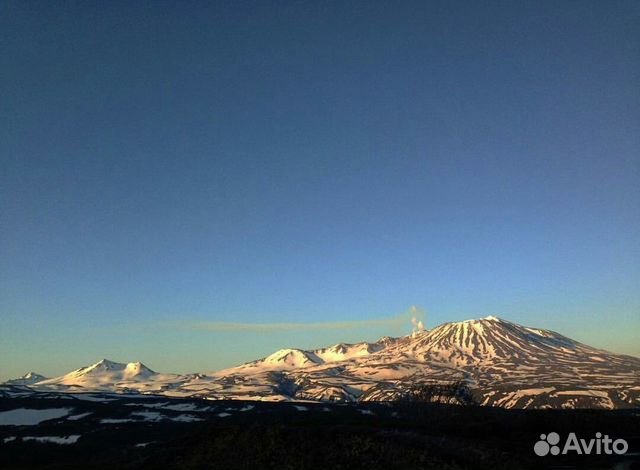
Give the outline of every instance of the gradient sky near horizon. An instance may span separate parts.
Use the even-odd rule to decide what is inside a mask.
[[[640,355],[640,3],[623,1],[315,2],[37,2],[3,1],[0,10],[0,380],[32,370],[51,376],[106,358],[119,361],[141,360],[161,372],[209,371],[260,357],[282,347],[314,347],[408,333],[412,327],[404,313],[414,304],[426,309],[426,326],[494,314],[522,324],[552,329],[578,340],[617,352]],[[209,328],[220,323],[240,324],[239,328]]]

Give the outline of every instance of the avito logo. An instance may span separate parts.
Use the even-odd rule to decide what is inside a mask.
[[[595,433],[595,438],[588,439],[579,439],[574,432],[569,433],[563,445],[560,445],[560,435],[554,431],[547,434],[540,434],[540,440],[534,444],[534,453],[539,456],[566,454],[570,452],[574,452],[578,454],[616,454],[620,455],[626,453],[628,449],[628,443],[622,438],[614,440],[605,434],[604,436],[599,432]]]

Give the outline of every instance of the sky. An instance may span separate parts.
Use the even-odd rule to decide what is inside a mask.
[[[381,1],[51,2],[3,1],[0,8],[0,380],[33,370],[51,377],[105,358],[123,362],[140,360],[156,370],[175,372],[212,371],[261,357],[283,347],[317,347],[410,333],[411,306],[417,306],[428,329],[444,322],[495,315],[522,324],[555,330],[593,346],[640,357],[640,8],[638,2]]]

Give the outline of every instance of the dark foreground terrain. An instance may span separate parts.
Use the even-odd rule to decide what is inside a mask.
[[[12,410],[61,410],[67,415],[32,425],[5,425],[0,425],[0,468],[67,468],[152,469],[159,468],[200,469],[315,469],[320,467],[342,469],[384,469],[549,468],[560,469],[583,468],[640,469],[640,410],[509,410],[485,407],[405,403],[377,403],[337,404],[178,400],[161,397],[142,397],[115,395],[67,395],[43,394],[39,396],[0,398],[0,413]],[[629,449],[626,455],[558,455],[536,456],[532,448],[542,433],[557,432],[564,439],[572,431],[580,438],[591,439],[597,432],[628,440]],[[66,438],[74,443],[52,443],[50,437]],[[45,437],[45,443],[32,438]]]

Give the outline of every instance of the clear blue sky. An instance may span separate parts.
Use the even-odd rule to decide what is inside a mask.
[[[384,2],[1,2],[0,8],[0,379],[33,369],[51,376],[101,359],[141,360],[162,371],[211,370],[259,357],[285,346],[309,347],[409,332],[410,326],[371,326],[367,320],[391,318],[415,304],[427,310],[427,326],[493,314],[528,325],[553,329],[596,346],[640,356],[640,14],[639,2],[596,1]],[[214,331],[197,325],[212,322],[329,324],[342,321],[361,322],[360,327]]]

